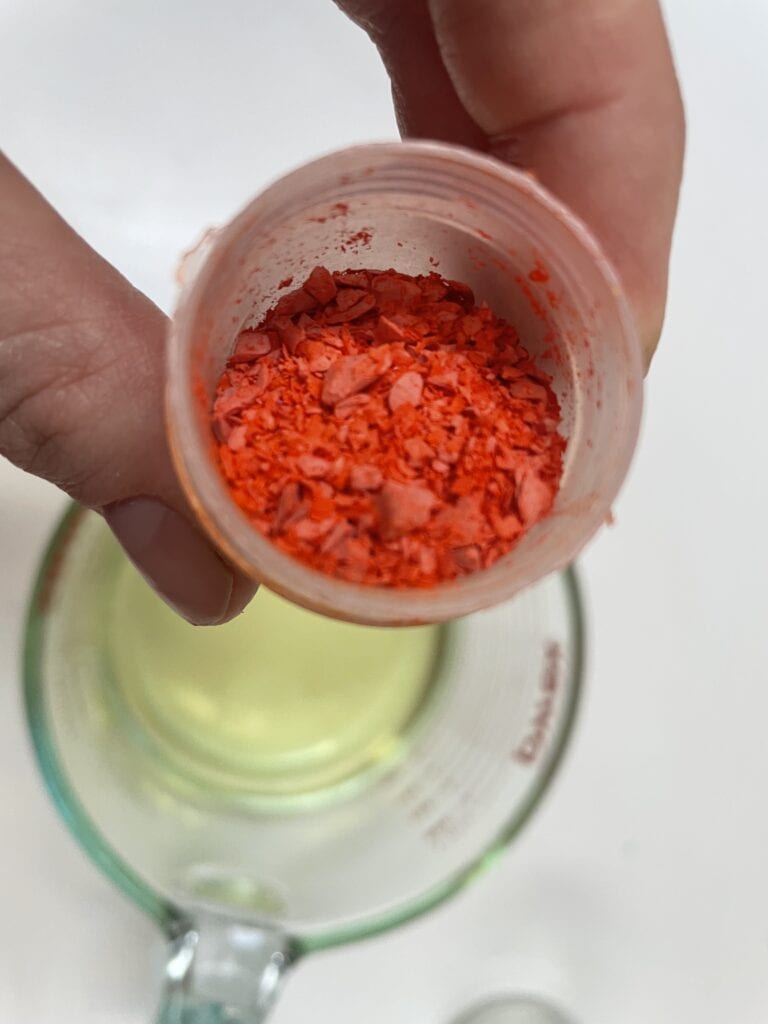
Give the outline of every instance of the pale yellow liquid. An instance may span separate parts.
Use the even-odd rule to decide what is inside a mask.
[[[401,753],[435,674],[441,640],[440,628],[379,629],[338,623],[296,607],[262,588],[246,612],[233,622],[216,628],[193,628],[182,621],[162,603],[129,564],[119,574],[108,619],[113,680],[129,714],[161,758],[192,783],[258,797],[289,797],[329,788],[389,762]]]

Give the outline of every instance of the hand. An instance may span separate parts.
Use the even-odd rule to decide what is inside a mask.
[[[399,120],[404,134],[451,140],[487,150],[533,171],[593,227],[622,274],[638,318],[648,359],[657,343],[663,317],[669,249],[681,170],[684,132],[681,104],[660,13],[654,0],[343,0],[341,6],[370,32],[390,72]],[[0,155],[0,451],[20,467],[52,481],[85,505],[101,510],[126,551],[161,595],[190,621],[203,624],[225,621],[240,611],[253,594],[253,584],[228,566],[197,528],[172,469],[163,422],[164,315],[79,238],[11,164]]]
[[[389,73],[402,134],[455,142],[483,150],[529,171],[584,219],[598,237],[620,273],[637,318],[648,363],[655,349],[663,323],[670,246],[682,169],[685,119],[662,17],[656,0],[338,0],[339,6],[370,34]]]
[[[178,484],[166,444],[163,414],[165,316],[76,234],[7,160],[0,155],[0,452],[22,468],[50,480],[86,506],[102,510],[124,548],[163,597],[191,622],[205,624],[223,621],[240,611],[251,597],[255,587],[226,564],[198,530]]]

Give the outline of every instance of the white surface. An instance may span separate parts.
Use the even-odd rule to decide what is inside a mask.
[[[273,1024],[446,1022],[467,1003],[498,990],[523,989],[548,995],[584,1024],[723,1024],[763,1024],[768,1018],[768,815],[763,794],[768,768],[764,723],[768,715],[765,516],[767,501],[764,404],[768,365],[765,318],[768,224],[764,182],[768,157],[768,7],[763,0],[672,0],[667,4],[688,103],[690,147],[667,330],[650,382],[645,430],[631,478],[617,507],[618,527],[602,536],[584,560],[592,627],[587,697],[566,767],[544,807],[500,866],[454,903],[398,934],[304,962],[290,980]],[[0,144],[90,241],[166,308],[171,300],[174,260],[207,223],[221,221],[269,178],[328,147],[395,134],[386,80],[366,39],[322,0],[247,0],[112,4],[81,0],[0,0]],[[19,635],[27,592],[41,547],[63,501],[51,488],[0,464],[0,1023],[14,1024],[146,1024],[154,1003],[158,948],[153,929],[82,857],[47,804],[28,751],[18,698]]]

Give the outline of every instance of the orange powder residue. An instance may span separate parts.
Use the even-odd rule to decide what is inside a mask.
[[[302,286],[281,297],[256,329],[242,331],[217,387],[211,420],[221,469],[232,497],[259,530],[285,552],[324,573],[350,581],[392,587],[426,587],[491,566],[512,548],[525,531],[550,511],[559,486],[565,442],[559,431],[560,410],[548,376],[539,370],[521,344],[514,328],[475,300],[469,286],[431,274],[413,277],[395,271],[355,270],[332,272],[317,266]]]

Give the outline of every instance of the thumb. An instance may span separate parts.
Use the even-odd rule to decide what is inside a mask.
[[[531,171],[590,225],[620,272],[636,314],[649,361],[659,337],[664,314],[669,254],[683,161],[684,119],[679,89],[658,0],[546,0],[337,0],[340,6],[367,31],[379,49],[391,78],[399,122],[404,134],[443,139],[491,151],[497,157]]]
[[[600,0],[556,0],[534,4],[521,0],[428,0],[437,43],[446,69],[462,104],[485,134],[491,151],[501,158],[531,169],[592,226],[619,270],[636,312],[648,359],[659,339],[665,304],[669,254],[682,168],[684,133],[682,106],[672,57],[658,0],[628,0],[610,5]]]
[[[0,157],[0,452],[23,469],[52,481],[81,503],[103,512],[119,541],[145,577],[172,606],[193,623],[206,624],[223,621],[240,611],[253,592],[252,584],[238,576],[197,529],[173,471],[163,420],[165,317],[78,236],[4,157]]]

